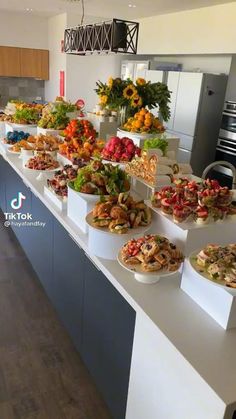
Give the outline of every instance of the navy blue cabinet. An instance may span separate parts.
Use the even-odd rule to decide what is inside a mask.
[[[82,322],[83,302],[84,282],[86,274],[85,269],[85,257],[84,253],[74,241],[70,237],[67,231],[54,219],[54,239],[53,252],[54,287],[55,291],[52,299],[55,306],[62,321],[66,327],[74,343],[78,350],[81,350],[82,334]]]
[[[49,210],[42,203],[39,199],[32,194],[32,206],[31,210],[33,218],[33,222],[45,223],[45,227],[39,226],[34,226],[30,227],[31,231],[30,234],[32,245],[28,252],[28,256],[30,261],[49,297],[53,294],[54,290],[53,285],[53,217]]]
[[[25,185],[21,179],[12,168],[8,163],[6,163],[5,170],[6,189],[5,193],[6,199],[6,212],[14,214],[16,218],[11,220],[12,222],[11,227],[19,241],[26,254],[28,255],[28,250],[32,247],[31,232],[31,227],[25,226],[23,224],[24,222],[31,221],[26,219],[27,213],[31,214],[31,193],[29,189]],[[12,208],[11,203],[12,199],[17,199],[19,193],[21,193],[26,197],[22,202],[22,207],[18,209]],[[22,216],[18,217],[18,214],[22,214]]]
[[[6,173],[6,168],[7,164],[2,156],[0,156],[0,207],[4,213],[5,211],[6,213],[6,198],[5,193]]]
[[[3,191],[2,180],[3,167],[6,180],[6,189],[4,188],[7,212],[14,212],[10,204],[20,191],[26,198],[20,211],[32,214],[32,222],[45,223],[45,226],[12,227],[39,278],[47,294],[51,300],[67,330],[81,354],[108,406],[114,419],[125,419],[130,370],[135,321],[135,312],[109,281],[102,272],[98,270],[84,252],[73,240],[68,233],[39,199],[32,194],[8,163],[0,159],[0,195]]]
[[[96,269],[89,259],[86,259],[86,271],[84,298],[83,331],[83,337],[82,356],[105,400],[114,418],[119,419],[125,418],[129,378],[133,340],[135,321],[135,312],[101,272]]]

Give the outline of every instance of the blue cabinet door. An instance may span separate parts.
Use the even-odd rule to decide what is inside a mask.
[[[25,222],[30,221],[25,219],[26,215],[31,213],[31,193],[29,189],[25,185],[17,174],[8,163],[6,163],[5,170],[5,184],[6,188],[5,192],[6,200],[6,212],[12,214],[17,218],[10,220],[12,229],[26,254],[27,254],[32,245],[31,234],[31,227],[24,225]],[[12,200],[18,198],[19,193],[23,194],[25,198],[22,202],[22,206],[18,209],[14,209],[11,204]]]
[[[34,223],[45,223],[45,226],[31,226],[31,234],[32,246],[29,250],[28,255],[29,259],[41,282],[45,290],[49,297],[53,294],[54,290],[53,285],[53,217],[49,210],[42,203],[39,199],[32,194],[32,208],[31,210]]]
[[[6,166],[7,164],[2,156],[0,154],[0,207],[4,213],[5,211],[6,213],[6,197],[5,193],[6,175]]]
[[[97,270],[91,262],[87,258],[85,273],[84,309],[83,320],[83,333],[82,356],[105,400],[114,418],[119,419],[125,418],[132,350],[135,321],[135,312],[101,272]]]
[[[85,258],[84,253],[70,237],[67,231],[54,219],[54,243],[53,247],[54,251],[53,259],[54,281],[54,286],[55,292],[53,296],[53,302],[58,312],[59,316],[64,324],[78,350],[81,350],[82,332],[82,319],[83,303],[84,281],[86,274],[84,268],[84,262]]]

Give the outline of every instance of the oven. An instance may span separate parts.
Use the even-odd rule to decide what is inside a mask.
[[[236,168],[236,102],[231,101],[227,101],[223,110],[221,126],[218,139],[216,150],[215,161],[222,160],[232,163]],[[219,176],[223,183],[228,185],[232,181],[231,172],[228,168],[223,167],[219,167],[219,170],[217,167],[217,179]]]

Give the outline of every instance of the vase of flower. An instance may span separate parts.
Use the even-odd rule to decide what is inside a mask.
[[[119,118],[118,118],[119,120],[119,125],[123,126],[125,124],[127,116],[127,106],[120,106],[119,109],[119,114],[118,112]]]

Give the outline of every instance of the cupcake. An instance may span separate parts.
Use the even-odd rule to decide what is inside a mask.
[[[217,205],[222,206],[229,206],[231,204],[232,200],[232,192],[230,191],[228,187],[221,187],[218,192],[217,203]]]
[[[171,199],[169,198],[163,198],[161,201],[161,209],[164,214],[167,214],[172,215],[173,213],[173,203]]]
[[[152,196],[151,195],[151,200],[152,206],[156,208],[160,208],[161,206],[161,204],[162,196],[160,191],[156,191],[158,192],[154,192]]]
[[[177,205],[175,205],[173,209],[173,218],[176,223],[181,223],[187,220],[191,213],[191,209],[187,206],[185,206],[181,204]]]
[[[203,181],[203,186],[208,189],[212,189],[216,190],[220,189],[220,185],[218,181],[213,179],[207,179]]]
[[[185,200],[190,202],[191,203],[197,203],[198,201],[198,197],[199,185],[194,181],[190,182],[185,186],[184,191],[184,196]]]
[[[229,219],[234,220],[236,221],[236,202],[235,202],[231,204],[228,209],[228,215]]]
[[[209,221],[209,212],[207,207],[198,206],[196,210],[196,223],[199,224],[207,224]]]
[[[212,207],[216,205],[218,196],[218,190],[212,189],[205,189],[202,191],[198,192],[198,202],[200,206]]]
[[[179,179],[174,179],[174,183],[176,188],[179,189],[184,189],[184,187],[188,185],[189,181],[187,178],[177,178]]]

